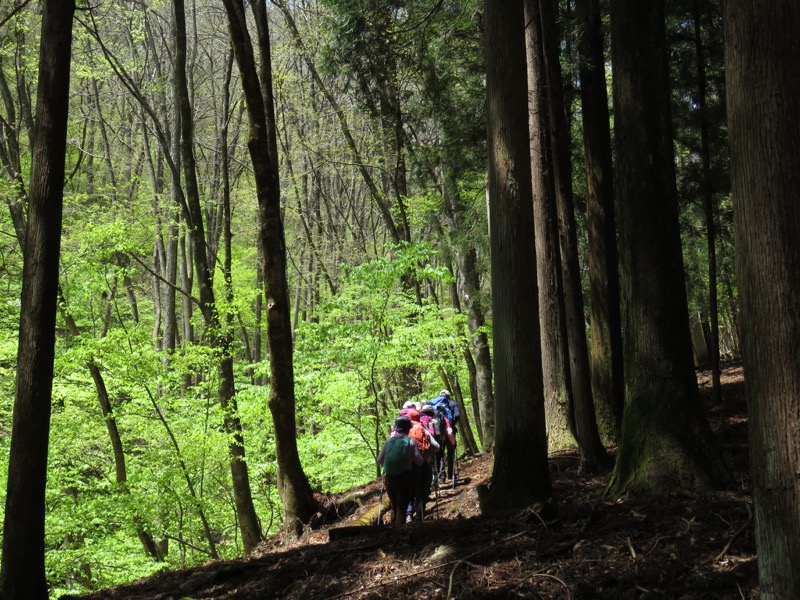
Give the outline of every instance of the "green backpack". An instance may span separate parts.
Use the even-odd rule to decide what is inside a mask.
[[[388,440],[384,453],[383,471],[384,475],[398,475],[410,470],[409,451],[409,439],[406,435],[402,437],[393,437]]]

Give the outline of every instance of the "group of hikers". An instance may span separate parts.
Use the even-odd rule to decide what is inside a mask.
[[[456,428],[460,415],[459,407],[447,390],[442,390],[437,397],[425,404],[410,401],[405,403],[401,412],[394,422],[391,434],[384,444],[376,460],[383,468],[385,489],[391,505],[392,525],[402,525],[415,519],[422,521],[425,517],[425,511],[432,487],[442,485],[448,480],[454,485],[457,478],[455,457],[456,453]]]

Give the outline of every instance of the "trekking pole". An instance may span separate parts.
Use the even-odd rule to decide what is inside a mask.
[[[379,499],[379,503],[377,515],[377,525],[382,525],[382,499],[384,491],[384,483],[385,479],[383,476],[381,479],[381,487]]]
[[[457,444],[454,444],[453,449],[453,467],[451,487],[454,489],[456,485],[456,481],[458,476],[458,461],[457,448]]]
[[[439,481],[438,472],[435,470],[433,470],[432,474],[435,493],[435,507],[436,519],[440,518],[439,509]]]

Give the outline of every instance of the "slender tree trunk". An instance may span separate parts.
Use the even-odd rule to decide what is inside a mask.
[[[571,410],[572,394],[567,353],[567,342],[558,239],[558,228],[549,131],[549,108],[545,99],[545,80],[539,5],[535,1],[527,6],[526,37],[530,152],[531,156],[533,203],[537,267],[537,280],[539,288],[539,317],[541,333],[543,382],[548,446],[552,449],[574,444],[576,435]]]
[[[608,103],[600,0],[576,0],[576,11],[579,23],[580,38],[578,48],[580,57],[579,68],[584,147],[584,159],[587,187],[588,256],[591,341],[591,363],[592,391],[599,426],[603,435],[610,441],[617,442],[621,428],[624,397],[622,336],[620,307],[618,259]]]
[[[800,369],[798,365],[798,341],[800,337],[800,250],[797,237],[800,226],[800,120],[800,37],[800,5],[793,0],[729,1],[724,3],[725,57],[737,268],[740,294],[744,367],[748,401],[750,453],[761,598],[765,600],[800,598],[800,436]]]
[[[13,414],[0,570],[0,597],[6,599],[47,600],[48,592],[45,571],[45,496],[52,389],[63,198],[73,17],[75,6],[72,0],[46,0],[43,4],[36,115],[36,139],[33,154],[24,260],[15,399]]]
[[[233,363],[228,335],[223,329],[215,298],[212,270],[207,249],[203,213],[200,202],[193,148],[194,142],[193,118],[189,98],[186,75],[186,43],[185,16],[183,0],[174,0],[176,48],[175,63],[176,87],[181,114],[181,153],[186,191],[187,221],[191,235],[201,311],[203,315],[206,333],[212,346],[221,353],[218,365],[218,399],[224,413],[225,430],[230,439],[229,445],[230,465],[236,511],[245,552],[251,553],[263,539],[258,518],[253,503],[246,458],[243,432],[238,413],[234,380]]]
[[[559,239],[570,374],[577,439],[581,453],[580,471],[593,472],[608,465],[610,460],[599,436],[592,395],[577,239],[577,226],[575,221],[569,134],[565,111],[556,18],[557,5],[555,0],[540,0],[542,41],[547,95],[549,107],[550,133],[559,228]]]
[[[483,447],[483,438],[482,421],[479,403],[477,400],[478,395],[477,386],[477,371],[474,360],[470,351],[469,347],[465,346],[463,350],[464,359],[469,373],[470,389],[470,394],[473,399],[472,406],[472,412],[479,441],[481,442],[481,447]]]
[[[291,328],[286,270],[286,250],[280,208],[280,191],[268,26],[265,5],[257,3],[253,5],[258,37],[261,68],[257,70],[253,47],[247,26],[243,0],[224,0],[229,23],[231,39],[240,73],[250,122],[249,149],[254,172],[259,205],[259,243],[263,260],[263,276],[265,285],[267,330],[270,364],[270,386],[269,407],[273,418],[278,466],[278,489],[284,508],[284,525],[288,534],[298,536],[316,513],[317,504],[301,464],[297,447]]]
[[[449,377],[442,371],[443,380],[448,389],[452,390],[452,396],[459,408],[461,416],[458,429],[461,433],[461,437],[464,443],[467,454],[474,456],[478,453],[478,447],[475,441],[463,398],[463,394],[458,377]]]
[[[489,167],[489,186],[496,409],[496,437],[492,480],[488,486],[480,488],[481,508],[486,513],[518,509],[549,498],[552,490],[548,468],[542,381],[530,164],[528,133],[527,89],[525,84],[526,54],[524,34],[525,18],[522,0],[495,1],[487,0],[485,4]]]
[[[0,56],[0,97],[2,97],[5,110],[4,119],[0,124],[0,131],[2,135],[4,152],[0,153],[0,161],[6,172],[6,176],[10,182],[14,182],[16,189],[16,194],[4,194],[5,200],[8,207],[15,233],[20,247],[24,247],[26,228],[25,202],[27,197],[20,158],[20,151],[19,138],[21,130],[21,124],[18,120],[12,93],[5,76],[4,58]],[[22,35],[19,31],[16,35]]]

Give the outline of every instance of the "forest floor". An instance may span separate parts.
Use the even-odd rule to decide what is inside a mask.
[[[488,478],[492,462],[488,456],[460,460],[456,487],[443,490],[438,500],[429,505],[430,520],[399,527],[364,527],[364,534],[330,541],[330,529],[350,525],[379,501],[380,485],[377,481],[358,489],[363,505],[352,515],[325,528],[307,532],[298,542],[286,543],[279,536],[266,541],[249,559],[217,561],[192,569],[162,573],[152,578],[70,599],[92,600],[133,599],[367,599],[410,597],[435,599],[514,598],[572,599],[754,599],[759,597],[753,521],[747,467],[747,425],[742,367],[733,364],[723,370],[723,403],[711,406],[709,373],[697,373],[712,429],[734,475],[735,484],[727,491],[697,494],[676,493],[649,500],[612,500],[601,497],[607,476],[585,477],[578,475],[576,451],[555,452],[549,459],[558,516],[547,521],[531,509],[502,518],[481,517],[476,487]]]

